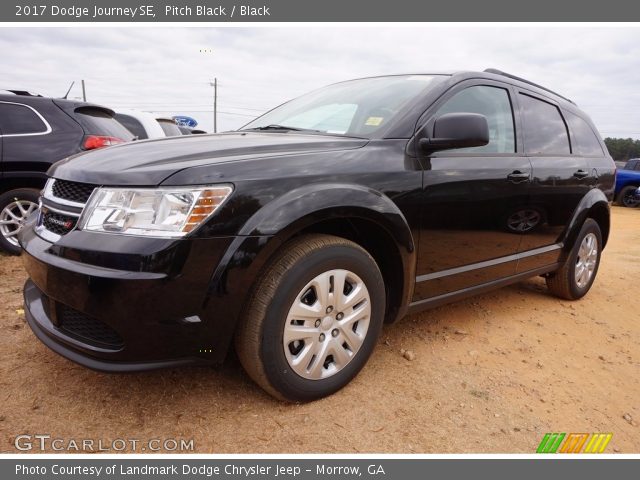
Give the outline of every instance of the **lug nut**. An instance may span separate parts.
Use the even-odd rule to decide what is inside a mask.
[[[322,343],[325,339],[325,336],[323,332],[322,334],[320,334],[319,339]]]
[[[315,322],[315,327],[318,328],[321,324],[321,320],[319,319],[318,318]]]
[[[333,306],[328,306],[326,309],[326,313],[328,314],[332,312],[333,310]]]
[[[332,335],[333,337],[337,337],[339,333],[338,329],[333,329],[332,331]]]
[[[341,312],[340,312],[336,315],[336,319],[338,320],[342,320],[344,316],[345,315]]]

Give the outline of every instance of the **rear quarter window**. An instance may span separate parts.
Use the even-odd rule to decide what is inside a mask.
[[[48,132],[49,128],[38,114],[31,108],[25,105],[10,103],[0,102],[0,132],[4,135],[14,135],[43,134]]]
[[[603,156],[604,153],[598,139],[592,129],[586,121],[578,116],[570,112],[565,112],[565,117],[569,125],[571,131],[573,152],[579,155],[592,156]]]
[[[130,131],[121,124],[107,111],[98,108],[88,107],[79,107],[74,110],[73,116],[83,128],[86,134],[92,135],[111,136],[127,141],[132,140],[134,136]]]
[[[523,119],[525,142],[525,153],[535,155],[570,155],[569,139],[566,125],[558,108],[552,104],[525,94],[520,93],[519,97]]]

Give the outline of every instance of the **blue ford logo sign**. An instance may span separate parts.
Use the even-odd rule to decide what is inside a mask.
[[[194,118],[187,116],[172,116],[173,120],[180,126],[183,126],[192,128],[197,127],[198,123]]]

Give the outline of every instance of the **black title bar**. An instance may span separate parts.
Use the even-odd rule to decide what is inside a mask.
[[[524,22],[635,22],[640,20],[640,4],[626,0],[610,0],[605,2],[590,0],[575,1],[539,0],[456,0],[447,2],[423,0],[394,0],[390,1],[372,0],[244,0],[58,0],[11,0],[0,2],[0,22],[263,22]]]

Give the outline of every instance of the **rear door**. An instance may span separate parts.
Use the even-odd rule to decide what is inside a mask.
[[[531,220],[527,231],[523,232],[520,252],[524,254],[518,265],[518,273],[557,262],[560,254],[560,238],[580,201],[593,185],[594,179],[588,162],[584,156],[572,154],[568,126],[557,103],[551,99],[537,95],[527,90],[519,90],[517,97],[523,128],[524,150],[532,165],[532,177],[528,215]]]
[[[513,92],[509,86],[496,82],[483,80],[464,82],[451,90],[435,105],[425,128],[439,115],[457,112],[478,113],[487,117],[490,133],[490,142],[487,146],[437,152],[422,159],[424,170],[424,188],[421,209],[421,229],[414,301],[421,301],[516,274],[516,258],[522,235],[508,227],[508,219],[527,204],[531,167],[529,161],[520,150],[513,110]]]
[[[0,101],[0,129],[2,133],[2,170],[4,178],[46,178],[45,173],[50,166],[49,153],[51,149],[52,127],[38,108],[21,102],[18,96],[15,101]]]

